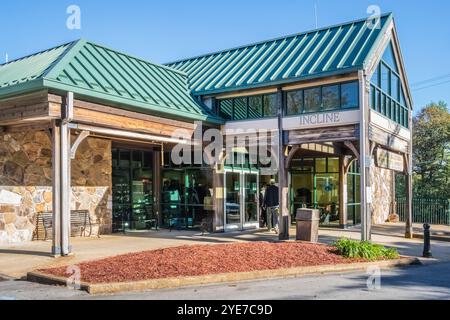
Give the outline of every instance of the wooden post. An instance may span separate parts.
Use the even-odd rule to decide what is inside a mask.
[[[289,193],[288,186],[288,179],[286,167],[286,159],[284,147],[283,115],[283,93],[281,89],[278,89],[277,95],[278,115],[278,133],[279,137],[278,150],[278,164],[279,170],[278,174],[279,186],[279,205],[280,215],[279,236],[279,240],[283,241],[285,240],[289,240],[289,218],[288,197]]]
[[[369,116],[368,103],[368,99],[366,99],[367,92],[366,83],[366,78],[362,70],[358,72],[360,88],[360,153],[361,191],[361,240],[366,241],[371,240],[371,197],[372,197],[371,192],[370,175],[371,159],[370,146],[368,138]]]
[[[348,199],[347,188],[347,160],[345,156],[340,156],[340,161],[339,184],[339,217],[340,227],[343,229],[347,228],[348,224],[348,216],[347,203]]]
[[[216,167],[213,171],[213,204],[214,214],[212,223],[213,225],[213,232],[225,231],[224,218],[224,198],[225,194],[224,185],[224,173],[219,169],[219,165],[216,165]]]
[[[157,151],[153,150],[153,206],[153,210],[158,220],[158,225],[162,225],[161,202],[161,193],[162,189],[161,182],[162,155],[161,157],[162,151]]]
[[[60,218],[61,206],[60,181],[61,173],[61,164],[60,155],[61,157],[60,146],[61,138],[60,125],[55,119],[52,123],[52,166],[53,170],[52,175],[52,210],[53,214],[52,235],[52,255],[56,257],[61,256],[61,238],[60,234],[61,230],[61,222]]]
[[[413,228],[413,187],[412,166],[411,155],[405,155],[405,159],[407,163],[406,178],[406,215],[406,225],[405,238],[412,239],[414,235]]]

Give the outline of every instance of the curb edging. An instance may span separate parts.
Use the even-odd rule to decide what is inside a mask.
[[[210,275],[172,278],[146,280],[142,281],[98,284],[81,283],[81,289],[93,295],[100,294],[109,294],[121,292],[167,289],[170,289],[190,286],[254,280],[296,277],[307,275],[321,275],[331,273],[337,273],[364,270],[369,267],[390,268],[400,267],[412,265],[421,265],[419,258],[409,257],[403,257],[399,259],[371,262],[332,265],[312,266],[294,268],[288,269],[268,270]],[[45,274],[37,271],[27,273],[27,281],[50,285],[66,286],[68,282],[66,278]]]

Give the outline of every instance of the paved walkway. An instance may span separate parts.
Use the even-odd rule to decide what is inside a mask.
[[[199,232],[185,231],[176,231],[170,232],[165,230],[157,232],[133,233],[122,235],[104,236],[100,239],[73,238],[72,242],[75,254],[70,257],[56,259],[50,256],[51,242],[38,241],[19,245],[0,246],[0,275],[15,278],[20,278],[25,276],[27,272],[37,269],[61,265],[66,265],[128,253],[185,245],[198,244],[217,244],[241,241],[277,241],[277,236],[272,233],[258,231],[208,235],[202,236]],[[420,239],[408,240],[403,238],[403,227],[399,225],[374,227],[373,240],[384,245],[398,248],[402,255],[422,256],[423,243]],[[350,230],[328,229],[320,229],[320,242],[329,243],[343,237],[360,239],[360,231],[356,229]],[[436,259],[428,260],[433,262],[440,261],[450,261],[450,243],[434,241],[432,246],[433,254]],[[295,229],[291,229],[291,240],[295,240]]]

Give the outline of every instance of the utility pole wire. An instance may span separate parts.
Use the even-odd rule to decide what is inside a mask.
[[[416,88],[417,89],[413,89],[411,90],[415,92],[430,88],[438,86],[445,84],[450,83],[450,79],[448,80],[434,84],[422,87]]]
[[[447,75],[444,75],[436,77],[421,81],[414,83],[410,86],[414,87],[421,86],[428,83],[433,82],[450,77],[450,74],[445,74]]]

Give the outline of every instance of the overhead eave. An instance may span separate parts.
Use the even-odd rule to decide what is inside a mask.
[[[185,121],[188,119],[192,121],[204,121],[213,124],[222,124],[223,120],[210,116],[193,114],[183,110],[175,111],[156,105],[149,103],[145,103],[133,100],[96,92],[92,90],[67,85],[51,79],[43,79],[43,87],[47,88],[54,93],[63,95],[67,92],[73,92],[79,99],[89,101],[101,103],[132,111],[140,112],[146,114],[156,114],[166,118],[170,114],[176,119]]]

